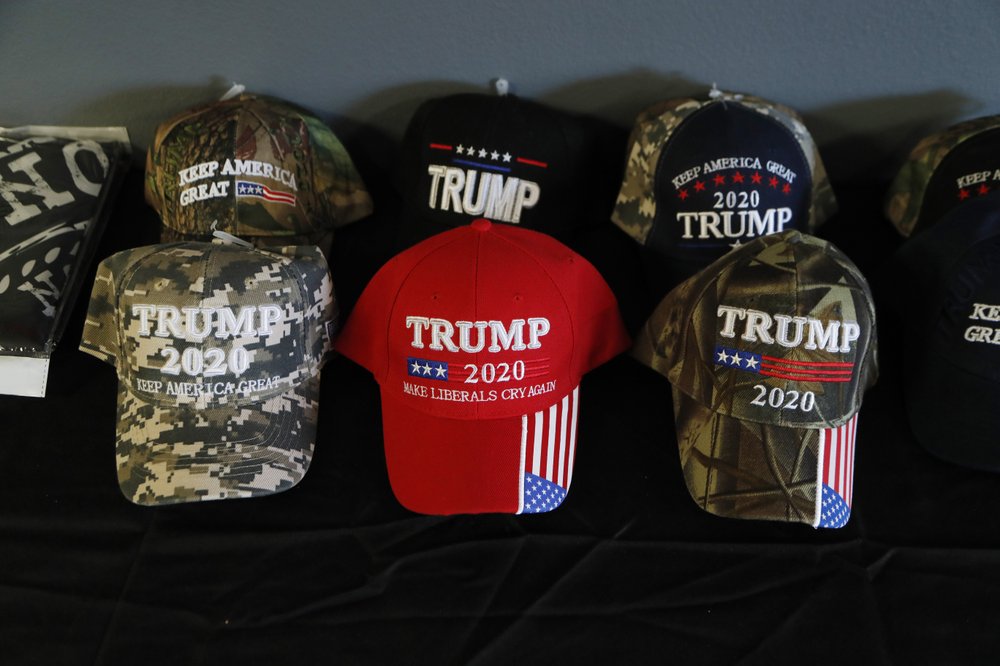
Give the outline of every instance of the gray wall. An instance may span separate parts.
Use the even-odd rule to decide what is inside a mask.
[[[669,97],[703,91],[711,84],[780,101],[801,110],[836,181],[890,176],[911,145],[925,133],[968,117],[1000,113],[1000,4],[989,0],[962,2],[936,0],[811,2],[807,0],[733,1],[696,0],[609,2],[605,0],[443,2],[439,0],[268,2],[258,0],[157,2],[110,0],[92,2],[4,0],[0,9],[0,125],[37,124],[126,125],[139,151],[145,150],[158,123],[172,113],[218,96],[237,80],[253,91],[281,96],[311,109],[341,133],[363,128],[388,139],[399,138],[414,107],[425,98],[455,91],[485,89],[498,75],[509,79],[515,93],[560,107],[593,114],[627,128],[641,107]]]

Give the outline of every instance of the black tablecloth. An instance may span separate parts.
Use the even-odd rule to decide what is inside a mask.
[[[859,422],[854,509],[848,525],[839,530],[718,518],[701,511],[689,497],[680,472],[668,381],[624,355],[584,377],[574,485],[561,508],[536,516],[474,515],[435,517],[412,514],[394,501],[382,453],[378,387],[367,371],[339,356],[324,368],[319,438],[310,472],[295,489],[265,498],[148,508],[131,505],[117,489],[114,458],[116,379],[112,368],[76,350],[90,282],[81,291],[73,319],[53,358],[46,399],[0,397],[0,664],[586,663],[769,664],[996,663],[1000,658],[1000,479],[995,475],[961,468],[934,458],[917,445],[904,417],[900,387],[899,328],[886,287],[890,255],[900,241],[880,213],[882,185],[836,185],[842,211],[819,233],[842,248],[868,276],[876,294],[881,358],[880,382],[865,395]],[[584,233],[575,246],[601,270],[618,297],[627,324],[634,332],[664,288],[647,270],[637,245],[609,222]],[[338,233],[330,261],[345,315],[374,271],[395,251],[392,205]],[[127,180],[97,257],[156,240],[156,218],[141,200],[141,173]]]

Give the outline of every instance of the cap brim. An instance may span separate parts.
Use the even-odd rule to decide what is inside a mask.
[[[853,489],[854,447],[857,414],[839,428],[795,428],[745,421],[717,413],[674,388],[674,408],[680,458],[686,484],[693,499],[704,511],[724,517],[806,523],[816,527],[841,527],[849,520]]]
[[[314,375],[291,390],[252,405],[196,409],[189,407],[162,408],[145,402],[123,383],[119,382],[116,460],[120,487],[124,495],[138,505],[156,505],[268,495],[290,489],[303,478],[311,462],[316,436],[320,377]]]
[[[381,392],[385,452],[390,484],[401,505],[415,512],[437,515],[464,513],[538,513],[553,510],[564,500],[572,478],[575,455],[579,391],[578,386],[545,409],[534,413],[496,419],[453,419],[431,416]],[[484,389],[482,397],[488,398],[490,389]]]
[[[910,425],[917,440],[927,451],[940,458],[962,466],[991,471],[1000,471],[1000,442],[997,435],[1000,430],[1000,412],[996,407],[996,383],[970,373],[951,363],[939,353],[926,353],[918,360],[910,358],[904,370],[904,402]]]

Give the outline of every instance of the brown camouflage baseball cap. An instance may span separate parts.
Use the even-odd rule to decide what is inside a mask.
[[[877,377],[875,316],[870,290],[863,276],[845,255],[828,242],[794,231],[764,236],[733,251],[670,291],[635,339],[634,356],[668,378],[673,386],[675,418],[682,468],[690,494],[702,509],[720,516],[805,523],[821,527],[840,527],[848,521],[853,492],[854,442],[862,393]]]
[[[1000,188],[1000,114],[961,122],[924,138],[914,147],[890,186],[886,196],[885,214],[901,235],[908,238],[940,220],[947,212],[967,201],[985,196]]]
[[[213,230],[225,231],[263,247],[314,244],[328,252],[334,230],[372,213],[372,200],[346,149],[328,126],[305,110],[282,100],[263,96],[243,94],[183,112],[160,125],[146,157],[145,200],[159,213],[162,223],[161,240],[167,242],[181,240],[210,240]]]
[[[120,488],[136,504],[153,505],[267,495],[288,489],[301,480],[309,467],[316,437],[320,372],[330,348],[337,313],[332,284],[324,257],[317,247],[287,247],[280,254],[237,244],[182,242],[124,250],[100,263],[79,348],[116,367],[119,380],[116,458]]]
[[[836,201],[817,148],[799,115],[791,108],[752,96],[714,90],[704,99],[685,98],[666,100],[640,112],[630,136],[625,172],[611,220],[640,243],[673,260],[691,265],[688,276],[730,249],[761,235],[793,229],[811,233],[836,211]]]

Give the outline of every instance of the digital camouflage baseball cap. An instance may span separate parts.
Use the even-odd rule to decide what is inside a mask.
[[[184,242],[124,250],[100,263],[79,348],[116,367],[119,380],[116,460],[121,491],[136,504],[153,505],[265,495],[289,489],[302,479],[310,464],[316,435],[321,370],[328,352],[337,314],[332,284],[325,260],[317,247],[287,247],[281,254],[236,244]]]
[[[668,378],[673,386],[675,419],[681,463],[688,490],[700,508],[720,516],[805,523],[821,527],[842,527],[849,518],[853,492],[854,441],[862,393],[877,376],[875,317],[870,291],[865,279],[846,256],[829,243],[793,230],[759,238],[729,253],[672,290],[645,323],[632,350],[635,357]]]
[[[639,113],[630,137],[625,173],[611,220],[641,244],[685,267],[678,272],[689,275],[729,250],[764,234],[796,229],[810,233],[836,211],[836,201],[817,148],[799,115],[790,108],[752,96],[721,92],[714,88],[706,99],[681,98],[661,102]]]
[[[183,112],[160,125],[147,155],[145,185],[146,201],[159,213],[163,225],[160,240],[210,240],[213,231],[219,230],[241,237],[259,246],[318,245],[328,253],[334,230],[372,213],[372,201],[346,149],[327,125],[305,110],[281,100],[263,96],[242,94]]]
[[[945,213],[964,202],[987,195],[1000,187],[1000,114],[961,122],[923,139],[914,147],[889,188],[886,199],[885,214],[901,235],[908,237],[921,231],[940,220]]]

